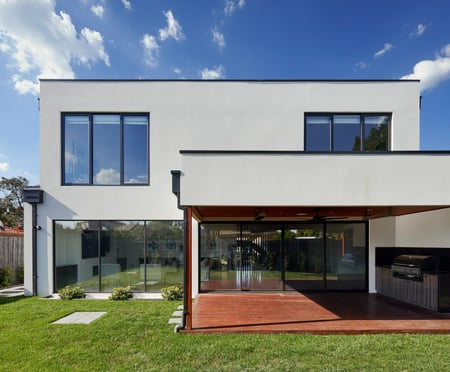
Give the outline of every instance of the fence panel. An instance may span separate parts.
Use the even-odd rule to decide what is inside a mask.
[[[18,279],[17,276],[19,268],[23,269],[24,259],[24,239],[22,234],[6,233],[0,233],[0,269],[4,267],[9,267],[14,274],[14,284],[19,284],[17,283]]]

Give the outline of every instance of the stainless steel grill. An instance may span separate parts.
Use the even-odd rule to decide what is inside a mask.
[[[429,271],[437,271],[439,264],[439,260],[437,256],[414,255],[400,255],[394,259],[391,267],[392,273],[394,277],[402,278],[406,279],[422,281],[423,279],[423,273]]]

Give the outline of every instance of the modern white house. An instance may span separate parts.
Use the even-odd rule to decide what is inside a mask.
[[[382,282],[377,266],[389,269],[387,280],[391,277],[391,259],[397,254],[439,255],[439,271],[450,270],[450,195],[450,152],[420,150],[420,105],[419,82],[414,80],[340,81],[165,81],[41,80],[40,101],[40,186],[27,190],[25,214],[25,288],[28,295],[48,295],[69,284],[77,284],[91,292],[107,292],[119,285],[131,285],[134,291],[152,292],[172,283],[182,283],[184,267],[188,277],[188,297],[211,291],[362,291],[373,293],[381,290]],[[422,276],[413,282],[426,283]]]

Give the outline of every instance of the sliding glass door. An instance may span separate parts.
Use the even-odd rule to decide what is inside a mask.
[[[366,233],[365,224],[357,223],[335,223],[326,225],[326,290],[364,290],[366,287],[366,268],[367,264]]]
[[[239,224],[219,223],[217,224],[202,224],[200,232],[200,250],[201,254],[200,263],[200,283],[202,291],[217,290],[277,290],[282,289],[281,273],[282,269],[281,242],[281,224],[263,224],[257,223]]]
[[[204,223],[200,225],[200,291],[229,290],[245,291],[250,290],[297,290],[312,291],[335,290],[367,290],[367,261],[366,224],[358,222],[352,223],[273,223],[254,222],[250,223]]]
[[[285,277],[286,289],[305,290],[325,290],[324,271],[324,224],[289,224],[285,230]]]

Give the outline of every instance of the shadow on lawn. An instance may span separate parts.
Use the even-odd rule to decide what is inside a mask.
[[[4,296],[0,297],[0,305],[3,305],[19,301],[24,299],[25,298],[22,294],[21,296],[3,297]]]

